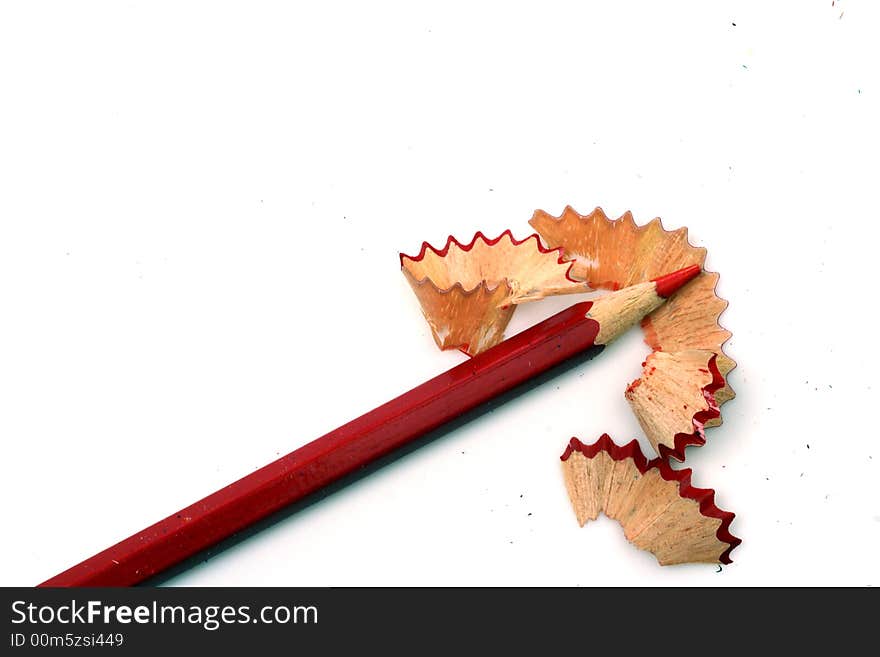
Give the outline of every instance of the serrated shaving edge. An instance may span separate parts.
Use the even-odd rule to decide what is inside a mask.
[[[567,206],[558,218],[537,209],[529,223],[551,248],[562,248],[565,256],[576,261],[571,271],[572,276],[583,279],[593,288],[614,289],[644,281],[691,264],[703,265],[707,249],[691,245],[685,227],[670,231],[664,228],[660,219],[656,218],[643,226],[637,226],[630,211],[613,221],[598,207],[587,215],[580,215],[571,206]],[[717,367],[724,381],[722,388],[715,393],[715,401],[719,407],[735,396],[726,379],[736,363],[723,352],[723,345],[732,335],[717,321],[728,304],[714,292],[719,278],[717,273],[705,271],[642,322],[645,339],[652,349],[672,352],[690,349],[709,349],[717,354]],[[722,423],[720,414],[706,422],[707,428]]]
[[[572,438],[561,457],[564,466],[576,452],[591,461],[603,452],[616,462],[630,460],[640,475],[646,475],[654,469],[664,481],[677,483],[677,493],[680,498],[697,502],[699,514],[706,518],[716,519],[720,521],[714,535],[719,544],[718,563],[731,564],[730,552],[742,541],[730,533],[730,525],[736,514],[719,509],[715,504],[713,489],[700,489],[691,485],[691,469],[673,470],[666,459],[647,460],[635,440],[621,447],[615,444],[607,434],[603,434],[598,441],[590,445],[585,445],[576,438]],[[574,484],[569,481],[569,471],[565,469],[567,489],[577,510],[577,492],[573,492]],[[625,508],[629,509],[656,499],[651,498],[628,502]],[[607,495],[612,494],[613,482],[603,483],[604,490],[598,493]],[[683,525],[681,532],[682,541],[692,537],[687,528],[693,525]],[[668,507],[655,517],[652,523],[669,511]],[[630,541],[636,541],[639,537],[628,537]],[[684,559],[675,563],[685,563]]]
[[[583,292],[586,286],[570,276],[571,262],[564,258],[560,249],[545,248],[536,233],[517,241],[508,229],[496,238],[488,240],[482,232],[477,232],[469,243],[463,244],[450,235],[444,247],[438,250],[424,241],[417,257],[400,253],[401,269],[417,297],[436,342],[441,349],[457,348],[474,355],[500,342],[517,304],[537,300],[549,295]]]

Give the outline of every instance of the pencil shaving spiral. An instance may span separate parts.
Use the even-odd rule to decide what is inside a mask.
[[[593,445],[585,445],[573,437],[561,458],[566,487],[578,521],[581,526],[597,518],[600,512],[620,523],[627,539],[637,547],[653,553],[661,565],[688,563],[731,563],[730,553],[742,541],[730,534],[729,527],[735,514],[718,509],[714,502],[714,490],[695,488],[690,484],[691,470],[672,471],[666,460],[658,459],[649,462],[634,441],[622,447],[616,445],[606,433]]]
[[[569,273],[572,263],[562,257],[561,250],[544,248],[536,234],[517,242],[509,230],[494,239],[488,239],[478,231],[470,243],[463,245],[450,235],[443,249],[437,250],[425,241],[418,256],[400,255],[402,270],[418,299],[435,341],[441,349],[460,349],[472,356],[500,342],[517,304],[537,300],[552,295],[582,292],[587,290],[585,283],[571,278]]]
[[[457,348],[472,356],[500,343],[517,304],[559,294],[583,292],[592,289],[617,289],[643,282],[687,266],[705,264],[706,249],[689,244],[687,228],[667,231],[658,218],[638,227],[629,211],[614,221],[599,208],[584,216],[568,206],[558,218],[538,209],[529,222],[538,234],[517,242],[508,229],[493,241],[478,232],[469,244],[463,245],[451,236],[441,251],[424,242],[418,256],[400,255],[402,269],[417,298],[437,344],[441,349]],[[664,405],[637,394],[629,402],[655,448],[683,461],[685,446],[705,444],[705,429],[721,423],[720,406],[735,396],[725,377],[736,365],[721,348],[731,334],[717,322],[728,303],[715,294],[719,274],[705,271],[641,322],[646,341],[654,351],[680,355],[678,361],[688,361],[688,353],[696,350],[714,354],[711,410],[692,406],[694,386],[707,392],[699,382],[704,376],[697,368],[678,370],[677,374],[692,373],[694,378],[680,386],[668,385],[662,388]],[[669,418],[669,409],[695,409],[686,422],[695,428],[683,432],[681,417]],[[668,380],[666,369],[655,381]],[[637,388],[644,376],[627,390]]]
[[[613,221],[599,207],[586,215],[581,215],[568,205],[558,218],[537,209],[529,223],[551,248],[561,248],[566,258],[574,260],[570,274],[574,278],[585,281],[591,288],[614,289],[635,284],[692,264],[704,265],[706,249],[689,244],[687,228],[666,231],[658,217],[643,226],[637,226],[630,211]],[[719,277],[717,273],[703,271],[698,277],[642,321],[646,341],[653,350],[673,353],[682,351],[705,350],[714,353],[722,385],[712,393],[717,408],[735,396],[726,380],[727,375],[735,366],[735,362],[724,353],[722,347],[732,334],[719,325],[718,319],[728,303],[716,295],[715,290]],[[657,405],[640,404],[632,406],[642,426],[651,425],[658,431],[666,424],[662,416],[664,409]],[[676,442],[674,433],[661,436],[655,434],[653,442],[672,446]],[[705,421],[704,427],[721,425],[721,412]],[[669,399],[672,408],[679,408],[686,400]]]

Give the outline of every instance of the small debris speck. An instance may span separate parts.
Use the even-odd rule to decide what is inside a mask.
[[[742,64],[742,68],[745,70],[748,70],[748,66],[746,64]]]
[[[722,572],[723,569],[721,565],[719,563],[718,565],[718,569],[714,572],[718,573]]]
[[[806,448],[809,449],[810,449],[810,445],[808,444],[806,444]]]

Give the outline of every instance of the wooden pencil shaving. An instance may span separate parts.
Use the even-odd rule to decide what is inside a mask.
[[[642,376],[628,386],[625,395],[647,437],[657,453],[664,458],[670,456],[682,462],[685,458],[684,450],[687,445],[703,445],[705,441],[704,427],[708,421],[717,418],[719,414],[715,394],[724,383],[716,364],[717,355],[713,352],[704,350],[686,350],[672,353],[656,352],[648,356],[644,364]]]
[[[645,281],[692,264],[704,265],[707,250],[690,245],[686,228],[669,231],[664,229],[660,220],[655,219],[643,226],[637,226],[630,212],[613,221],[599,207],[586,215],[581,215],[568,205],[558,218],[540,210],[535,212],[530,223],[550,248],[561,248],[566,258],[575,260],[570,273],[573,278],[584,280],[591,288],[616,289]],[[717,355],[717,366],[723,379],[735,366],[735,362],[722,352],[722,346],[731,334],[719,325],[718,319],[728,303],[716,295],[715,288],[719,277],[717,273],[704,272],[642,321],[646,342],[656,351],[673,352],[696,349],[712,351]],[[734,397],[734,393],[725,380],[714,396],[718,407]],[[721,424],[720,414],[705,423],[707,427]]]
[[[719,406],[736,395],[726,382],[727,375],[737,364],[722,351],[722,345],[731,337],[731,333],[719,325],[718,318],[728,305],[727,301],[718,297],[714,292],[720,275],[714,272],[704,272],[664,304],[643,320],[642,325],[646,341],[652,349],[673,352],[691,349],[710,350],[717,355],[717,365],[721,375],[725,379],[723,387],[714,395]],[[707,426],[714,426],[721,423],[719,418],[707,422]]]
[[[694,247],[688,242],[687,229],[681,228],[674,231],[666,231],[658,218],[643,226],[637,226],[631,213],[627,212],[617,220],[610,220],[599,207],[587,215],[580,215],[568,205],[559,218],[538,209],[529,222],[551,248],[561,247],[566,257],[575,261],[571,272],[573,277],[585,280],[592,287],[598,289],[616,289],[649,280],[692,264],[703,265],[706,255],[706,249]]]
[[[667,461],[658,459],[648,462],[635,441],[619,448],[606,433],[593,445],[584,445],[574,437],[561,458],[566,487],[578,521],[581,526],[603,513],[620,523],[628,540],[636,546],[653,554],[661,565],[699,562],[706,563],[731,563],[730,552],[742,541],[730,534],[729,526],[735,514],[719,510],[714,503],[714,491],[694,488],[690,483],[691,470],[674,471],[670,468]]]
[[[469,244],[463,245],[450,236],[444,248],[439,250],[424,242],[418,256],[400,255],[402,271],[417,297],[437,345],[442,349],[458,348],[472,356],[500,342],[517,304],[536,300],[552,295],[583,292],[587,289],[584,283],[575,280],[569,276],[570,262],[561,257],[560,249],[545,249],[535,234],[521,241],[515,240],[510,231],[506,231],[491,241],[478,231]]]

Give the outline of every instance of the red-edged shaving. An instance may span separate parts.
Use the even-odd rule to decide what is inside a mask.
[[[563,257],[560,249],[545,248],[536,233],[517,241],[509,229],[491,240],[478,231],[469,243],[463,244],[450,235],[443,249],[438,250],[424,241],[417,257],[400,253],[401,268],[417,297],[436,342],[441,349],[460,349],[472,356],[500,342],[517,304],[540,299],[550,295],[584,292],[587,288],[584,283],[576,281],[570,274],[572,263]]]
[[[595,443],[586,446],[576,438],[572,439],[561,457],[567,490],[579,522],[582,526],[602,512],[620,523],[628,540],[638,547],[653,553],[661,565],[696,562],[731,564],[730,552],[742,541],[730,533],[730,525],[735,516],[730,512],[720,510],[714,503],[714,490],[697,488],[691,485],[691,469],[673,470],[665,459],[647,460],[635,440],[622,447],[616,445],[606,433]]]
[[[685,448],[690,445],[700,446],[706,444],[705,429],[707,423],[719,417],[720,411],[715,396],[716,392],[724,386],[724,380],[717,366],[717,355],[711,351],[689,350],[675,353],[654,352],[644,361],[642,376],[627,387],[625,395],[646,435],[657,453],[662,457],[671,457],[681,462],[685,460]]]
[[[566,257],[576,261],[570,273],[573,277],[587,281],[591,287],[614,290],[648,280],[687,266],[703,265],[707,249],[691,245],[686,227],[668,231],[658,217],[643,225],[637,225],[631,213],[627,212],[617,219],[610,219],[600,207],[583,216],[567,205],[558,218],[538,209],[529,222],[549,246],[563,248]],[[715,290],[719,277],[718,273],[702,271],[685,288],[671,296],[670,300],[642,321],[646,341],[656,351],[674,352],[695,349],[712,351],[717,354],[717,367],[723,378],[735,367],[735,362],[723,352],[722,347],[732,334],[719,325],[718,320],[728,303],[718,297]],[[719,408],[735,394],[726,381],[714,397]],[[720,414],[705,424],[709,427],[722,423]]]

